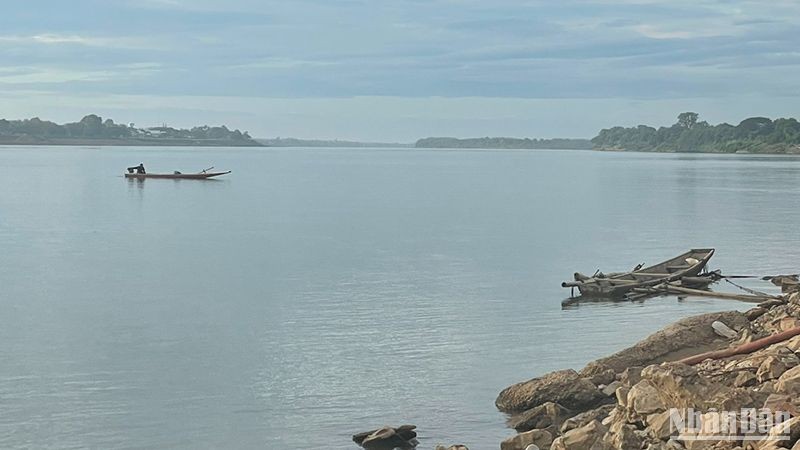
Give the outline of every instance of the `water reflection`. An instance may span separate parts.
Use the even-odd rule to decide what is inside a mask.
[[[128,182],[129,187],[135,187],[139,189],[141,189],[144,187],[145,179],[141,178],[137,178],[125,177]]]

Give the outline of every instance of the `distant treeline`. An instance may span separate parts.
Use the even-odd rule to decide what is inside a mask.
[[[188,129],[178,129],[166,126],[147,128],[137,128],[132,124],[118,124],[110,119],[103,120],[100,116],[92,114],[86,116],[78,122],[68,123],[62,125],[37,118],[18,120],[0,119],[0,143],[14,143],[19,144],[40,143],[69,144],[78,142],[85,143],[97,142],[106,145],[127,144],[196,145],[260,145],[252,139],[246,131],[232,130],[223,125],[217,127],[201,126]]]
[[[291,138],[282,138],[279,137],[271,139],[258,139],[258,141],[267,146],[276,147],[330,147],[385,148],[393,148],[412,147],[412,144],[388,143],[364,142],[336,140],[315,140]]]
[[[596,149],[603,150],[667,152],[705,152],[728,153],[742,152],[757,153],[800,153],[800,123],[793,118],[772,120],[764,117],[752,117],[744,120],[735,126],[726,123],[711,125],[705,121],[698,121],[699,115],[691,111],[679,114],[677,123],[669,127],[654,128],[649,126],[641,125],[632,128],[616,127],[609,129],[604,129],[591,141]]]
[[[584,139],[565,139],[561,138],[553,139],[540,139],[497,137],[474,138],[462,139],[447,137],[431,137],[418,140],[415,144],[416,148],[462,148],[485,149],[591,149],[592,145],[591,141]]]

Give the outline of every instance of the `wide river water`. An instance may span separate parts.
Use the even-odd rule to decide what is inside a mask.
[[[800,157],[636,154],[577,151],[461,151],[401,149],[322,149],[1,147],[0,160],[0,448],[350,449],[352,433],[387,425],[418,424],[422,450],[460,441],[477,450],[497,448],[500,440],[512,434],[492,402],[505,386],[558,368],[575,367],[629,345],[682,316],[750,306],[721,300],[661,298],[634,304],[587,304],[565,310],[559,304],[569,293],[559,285],[575,271],[619,270],[672,257],[691,247],[716,247],[711,266],[732,274],[797,273],[800,242]],[[141,161],[152,171],[198,170],[211,165],[234,172],[216,181],[125,180],[121,171]],[[750,281],[749,286],[772,289],[763,282]]]

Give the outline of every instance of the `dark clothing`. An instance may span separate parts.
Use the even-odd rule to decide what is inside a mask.
[[[134,173],[134,171],[138,174],[145,174],[146,172],[143,164],[141,162],[140,165],[132,167],[128,167],[127,169],[128,173]]]

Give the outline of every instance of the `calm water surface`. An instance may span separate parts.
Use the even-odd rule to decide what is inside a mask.
[[[719,251],[711,263],[729,273],[768,274],[797,270],[800,239],[800,158],[785,157],[618,154],[572,151],[470,151],[327,149],[0,148],[0,448],[194,448],[349,449],[352,433],[388,424],[417,423],[422,448],[461,441],[476,449],[494,449],[510,432],[492,402],[506,385],[558,368],[575,367],[629,345],[679,316],[748,306],[710,299],[654,299],[641,304],[595,304],[562,311],[560,304],[566,293],[558,284],[574,271],[618,270],[671,257],[693,246],[715,246]],[[212,165],[234,172],[220,181],[124,180],[121,169],[141,162],[153,171],[196,170]]]

